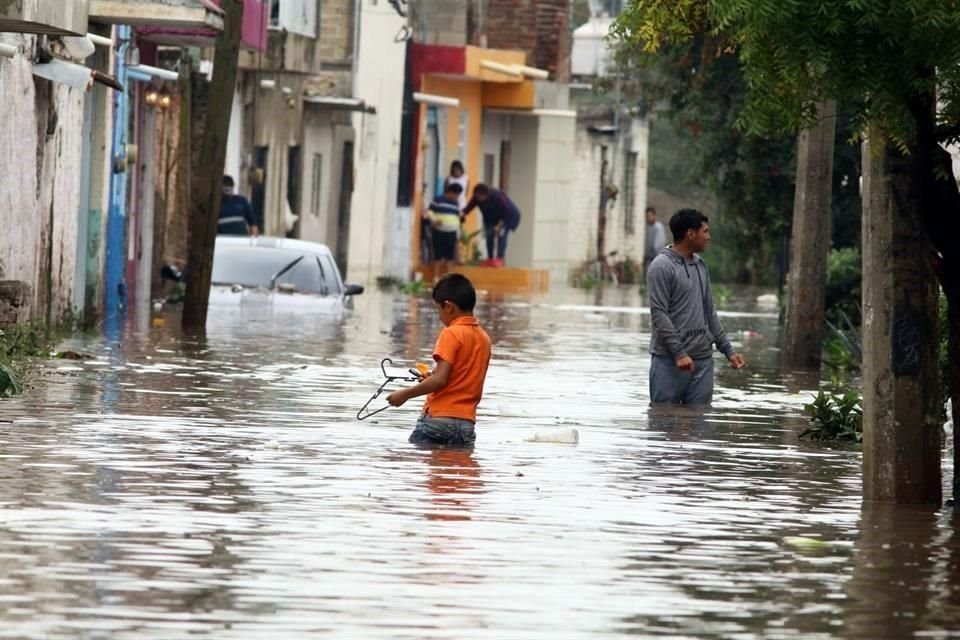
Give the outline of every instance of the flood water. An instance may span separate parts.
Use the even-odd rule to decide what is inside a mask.
[[[128,330],[120,344],[96,337],[77,337],[66,346],[93,356],[92,360],[41,362],[27,394],[0,403],[0,638],[356,638],[535,639],[596,638],[855,638],[960,637],[960,535],[948,515],[930,510],[860,506],[860,450],[800,443],[803,406],[817,382],[779,372],[776,317],[745,302],[721,318],[748,359],[749,368],[738,372],[720,366],[714,407],[707,411],[650,410],[647,387],[649,321],[633,291],[557,292],[539,299],[485,297],[477,313],[494,342],[494,356],[479,419],[475,452],[421,451],[406,444],[420,401],[359,423],[354,414],[380,383],[379,359],[388,356],[406,365],[428,360],[439,325],[428,300],[368,290],[347,319],[213,311],[206,340],[182,341],[174,316],[153,317],[146,331]],[[578,446],[524,442],[533,431],[578,428]]]

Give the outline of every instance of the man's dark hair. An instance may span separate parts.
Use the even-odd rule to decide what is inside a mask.
[[[656,214],[656,211],[655,207],[651,206],[649,206],[645,209],[645,213],[651,213]]]
[[[227,187],[234,187],[235,185],[234,179],[228,175],[223,175],[222,186]]]
[[[461,274],[455,273],[446,273],[439,279],[433,289],[432,296],[434,301],[441,304],[447,301],[451,302],[464,312],[472,313],[476,304],[476,291],[470,280]]]
[[[474,195],[478,195],[485,196],[489,195],[490,191],[489,187],[483,183],[478,183],[474,188]]]
[[[444,189],[444,193],[452,193],[458,196],[463,193],[463,187],[458,183],[450,182],[445,185]]]
[[[703,224],[709,221],[708,217],[696,209],[681,209],[672,216],[669,223],[675,242],[681,242],[685,237],[688,230],[699,230]]]

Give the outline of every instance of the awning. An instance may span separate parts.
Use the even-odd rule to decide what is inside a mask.
[[[347,97],[323,96],[304,96],[303,99],[305,103],[332,109],[351,111],[360,111],[373,114],[377,113],[375,107],[366,105],[365,101],[357,98]]]
[[[223,30],[223,13],[211,0],[89,0],[89,20],[103,23],[142,26],[180,28],[206,28]]]

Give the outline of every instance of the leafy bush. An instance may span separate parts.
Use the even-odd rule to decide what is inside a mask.
[[[847,325],[859,327],[861,320],[861,254],[859,248],[849,247],[831,250],[828,260],[826,292],[826,315],[828,322],[840,327]]]
[[[483,229],[479,229],[469,233],[465,233],[459,237],[460,251],[460,255],[465,264],[470,265],[476,265],[480,263],[481,259],[481,251],[475,240],[479,235],[483,233]]]
[[[816,441],[829,441],[862,442],[862,407],[860,394],[854,390],[843,394],[829,393],[821,390],[811,403],[805,405],[804,410],[809,417],[812,425],[800,434],[801,439],[808,439]]]
[[[19,382],[15,373],[6,366],[0,363],[0,397],[19,395],[22,391],[22,387]]]
[[[643,278],[643,272],[640,264],[628,256],[622,260],[615,262],[612,266],[613,271],[617,274],[617,277],[620,284],[637,284],[641,282]]]

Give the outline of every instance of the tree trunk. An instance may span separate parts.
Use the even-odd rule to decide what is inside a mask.
[[[831,241],[832,186],[836,117],[836,102],[829,101],[818,104],[819,121],[815,126],[802,132],[798,138],[796,191],[794,201],[790,268],[788,276],[788,296],[783,359],[784,366],[796,369],[819,369],[825,330],[825,308],[827,265]]]
[[[224,30],[217,38],[209,105],[199,159],[200,173],[193,182],[189,224],[188,274],[182,321],[184,331],[199,331],[205,328],[213,260],[230,118],[236,83],[243,8],[241,0],[224,0],[219,4],[224,12]]]
[[[940,462],[940,426],[938,422],[938,384],[936,308],[937,290],[930,258],[932,248],[922,225],[925,200],[921,153],[904,156],[885,142],[879,132],[872,129],[863,148],[863,315],[864,499],[873,501],[940,505],[942,490]]]

